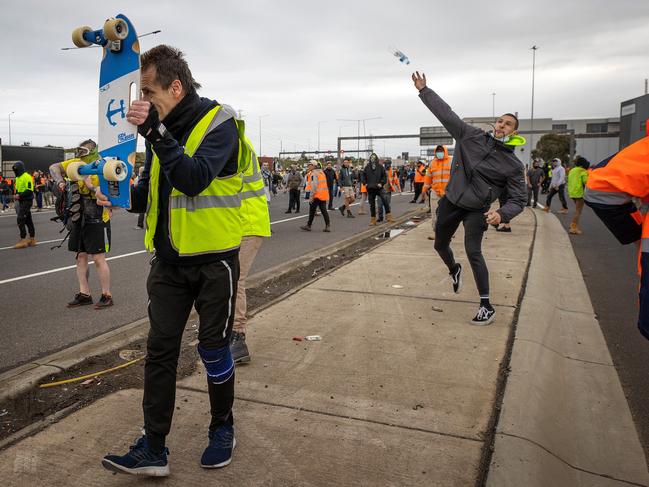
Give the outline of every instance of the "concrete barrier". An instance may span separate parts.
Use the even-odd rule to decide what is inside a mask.
[[[594,313],[586,286],[568,235],[555,216],[538,214],[537,236],[525,294],[521,307],[510,364],[511,371],[508,379],[498,425],[487,485],[493,487],[516,486],[602,486],[649,485],[649,474],[645,457],[618,376]]]

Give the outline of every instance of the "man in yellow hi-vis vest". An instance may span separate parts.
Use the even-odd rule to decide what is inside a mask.
[[[234,395],[234,364],[229,345],[233,324],[239,274],[239,248],[242,236],[241,201],[245,174],[253,156],[251,145],[245,135],[243,122],[236,119],[234,110],[209,99],[199,97],[196,91],[200,86],[194,79],[182,51],[161,44],[141,56],[141,88],[143,99],[132,102],[127,118],[147,141],[145,168],[138,184],[132,190],[132,212],[139,213],[146,209],[145,247],[154,254],[147,283],[150,329],[147,344],[144,386],[144,433],[125,455],[107,455],[101,463],[108,469],[133,474],[156,476],[170,475],[165,440],[170,430],[175,398],[176,370],[183,332],[193,305],[200,316],[198,352],[206,369],[212,421],[208,430],[209,443],[201,458],[201,466],[207,468],[224,467],[230,463],[235,443],[232,410]]]

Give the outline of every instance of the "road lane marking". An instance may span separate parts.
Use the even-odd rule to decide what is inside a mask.
[[[1,285],[41,276],[73,269],[75,269],[76,265],[67,266],[49,270],[2,280],[0,282]],[[106,261],[109,261],[141,254],[147,252],[147,249],[106,258]],[[308,217],[308,214],[304,214],[299,216],[271,222],[271,225]],[[394,194],[393,196],[407,195],[407,193]],[[350,206],[356,206],[361,203],[354,203]],[[46,240],[40,243],[48,243]],[[94,265],[94,261],[88,263]]]
[[[76,265],[71,265],[63,267],[40,272],[8,279],[0,281],[0,285],[18,281],[26,279],[40,276],[63,271],[77,268]],[[120,255],[107,258],[106,257],[106,261],[109,261],[127,257],[147,252],[147,250],[142,250],[138,251]],[[94,260],[88,263],[90,264],[94,264]]]
[[[36,246],[37,245],[40,245],[49,243],[58,242],[62,241],[64,239],[56,239],[52,240],[49,240],[37,242]],[[13,249],[13,246],[8,246],[10,247],[2,247],[1,246],[0,251],[5,250]]]

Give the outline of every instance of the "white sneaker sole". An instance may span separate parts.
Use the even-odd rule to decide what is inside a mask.
[[[201,467],[203,468],[210,469],[221,468],[226,466],[230,464],[232,460],[232,454],[231,457],[227,460],[218,464],[212,465],[206,465],[201,463]],[[236,438],[234,438],[233,441],[233,448],[232,446],[233,453],[236,446]]]
[[[126,468],[106,459],[102,459],[102,465],[107,469],[119,473],[123,473],[142,476],[163,477],[169,476],[170,472],[168,465],[161,467],[144,467],[131,469]]]
[[[494,320],[496,316],[495,312],[488,320],[484,321],[477,321],[471,320],[470,323],[471,325],[476,326],[486,326],[491,324]]]

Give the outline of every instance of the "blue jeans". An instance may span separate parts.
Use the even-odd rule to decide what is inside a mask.
[[[7,200],[8,201],[7,195],[3,194],[5,193],[0,193],[0,202],[2,205],[2,209],[3,211],[8,208]]]

